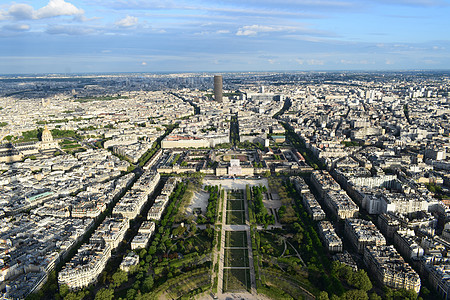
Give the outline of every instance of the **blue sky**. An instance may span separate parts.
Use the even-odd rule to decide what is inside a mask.
[[[0,0],[0,74],[35,73],[126,72],[150,72],[219,71],[312,70],[400,70],[423,69],[450,69],[450,0],[181,0],[17,0],[13,2]]]

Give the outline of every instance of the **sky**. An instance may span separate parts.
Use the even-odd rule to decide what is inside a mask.
[[[28,0],[7,1],[0,0],[0,74],[122,72],[175,72],[280,71],[345,70],[425,70],[450,69],[450,0]]]

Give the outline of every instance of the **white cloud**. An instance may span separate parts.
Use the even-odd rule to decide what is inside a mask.
[[[274,32],[283,30],[286,28],[261,25],[248,25],[242,27],[238,29],[236,35],[241,36],[255,36],[259,33],[264,32]]]
[[[48,18],[59,16],[73,16],[80,15],[84,14],[84,10],[80,9],[76,7],[72,4],[64,1],[65,0],[50,0],[46,6],[41,8],[37,10],[35,15],[37,19]]]
[[[116,25],[120,27],[125,28],[132,27],[137,25],[139,21],[137,17],[127,15],[126,17],[122,19],[115,22]]]
[[[142,66],[146,66],[147,65],[147,61],[146,63],[145,61],[141,63]]]
[[[0,11],[0,20],[17,20],[40,19],[49,18],[61,16],[80,16],[84,14],[84,10],[78,8],[72,4],[64,1],[65,0],[50,0],[47,5],[37,10],[36,10],[31,6],[27,4],[15,3],[10,6],[7,10]]]
[[[7,11],[0,11],[0,20],[16,19],[20,20],[29,19],[33,19],[34,11],[33,7],[29,5],[25,4],[12,4]]]

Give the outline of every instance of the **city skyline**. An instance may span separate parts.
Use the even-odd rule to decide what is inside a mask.
[[[341,1],[255,1],[251,0],[222,2],[188,1],[89,1],[44,0],[40,1],[3,1],[0,5],[0,74],[44,73],[125,72],[177,72],[195,71],[217,72],[250,71],[377,70],[421,70],[450,69],[450,43],[446,31],[450,22],[447,17],[450,2],[445,0],[402,0],[392,1],[374,0],[361,3],[353,0]]]
[[[132,300],[173,298],[230,299],[423,299],[450,299],[450,189],[450,127],[449,72],[239,72],[227,74],[224,94],[221,75],[190,73],[175,74],[19,75],[0,77],[0,224],[0,295],[2,299],[64,299],[109,300],[123,298]]]

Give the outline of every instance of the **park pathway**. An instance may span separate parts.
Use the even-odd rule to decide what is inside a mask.
[[[223,290],[223,278],[224,260],[225,238],[226,234],[225,233],[226,219],[227,197],[227,193],[225,189],[224,191],[224,198],[222,204],[222,213],[221,226],[222,224],[220,235],[221,235],[220,244],[219,260],[218,281],[218,291],[217,289],[218,294],[218,298],[221,299],[224,297],[222,296]]]

